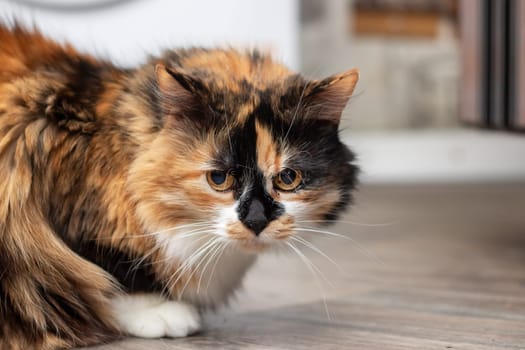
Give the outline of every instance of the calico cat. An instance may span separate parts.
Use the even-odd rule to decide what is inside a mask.
[[[307,80],[257,51],[242,52],[231,49],[184,49],[168,51],[135,69],[123,69],[45,38],[40,32],[0,25],[0,240],[0,349],[59,349],[107,342],[124,335],[147,337],[182,337],[200,330],[200,311],[224,304],[235,291],[259,252],[286,243],[302,220],[333,221],[348,206],[357,179],[353,153],[338,139],[338,123],[359,76],[355,69],[321,80]]]

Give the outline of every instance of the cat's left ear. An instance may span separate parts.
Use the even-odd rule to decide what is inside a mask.
[[[319,81],[313,81],[307,89],[305,99],[305,105],[317,119],[329,121],[337,125],[339,124],[343,110],[352,95],[359,78],[359,70],[354,68],[348,71],[334,75]]]
[[[181,117],[193,117],[202,106],[201,100],[198,95],[204,89],[202,83],[179,69],[168,67],[162,64],[155,65],[155,74],[159,90],[161,94],[161,106],[166,114]]]

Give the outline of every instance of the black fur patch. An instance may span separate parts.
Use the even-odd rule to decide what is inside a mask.
[[[112,249],[94,244],[93,242],[87,242],[73,248],[78,254],[95,263],[115,277],[115,278],[127,291],[140,292],[162,292],[163,286],[160,282],[156,280],[155,276],[151,268],[152,266],[150,261],[141,257],[133,257],[118,249]]]

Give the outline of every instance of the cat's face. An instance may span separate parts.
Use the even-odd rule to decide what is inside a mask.
[[[317,82],[310,82],[288,72],[280,65],[265,61],[238,78],[239,72],[234,72],[232,77],[203,69],[184,71],[158,64],[156,74],[165,121],[164,126],[155,140],[138,158],[131,172],[132,189],[138,197],[138,212],[148,231],[166,230],[171,235],[190,235],[197,233],[220,236],[249,251],[258,251],[276,242],[286,239],[301,227],[334,220],[351,199],[351,191],[355,185],[357,168],[351,163],[353,155],[339,140],[337,131],[340,115],[357,81],[357,73],[352,71]],[[241,57],[241,63],[256,65],[251,57]]]

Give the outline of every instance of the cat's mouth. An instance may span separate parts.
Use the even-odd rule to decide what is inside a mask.
[[[281,220],[276,220],[270,223],[261,233],[257,235],[238,221],[227,226],[227,231],[229,238],[236,242],[241,249],[252,252],[260,252],[266,249],[280,241],[285,240],[293,234],[293,219],[288,218],[284,218]]]

